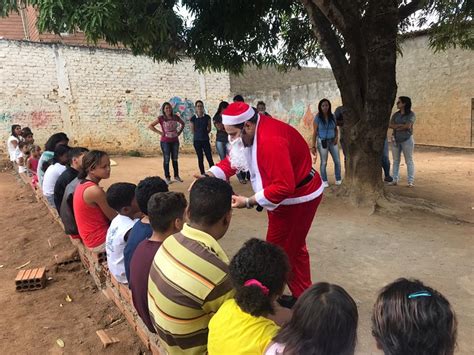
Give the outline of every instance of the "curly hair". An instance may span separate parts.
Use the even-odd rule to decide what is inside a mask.
[[[283,292],[289,271],[289,265],[287,256],[283,250],[277,246],[256,238],[249,239],[232,259],[229,266],[229,272],[236,292],[235,297],[236,302],[243,311],[249,313],[254,316],[265,316],[274,312],[272,304],[272,300]],[[268,294],[265,294],[261,287],[253,285],[249,286],[243,285],[248,281],[253,279],[258,280],[262,285],[268,289]]]
[[[162,178],[156,176],[147,177],[139,182],[136,189],[136,198],[140,211],[146,215],[148,215],[148,208],[147,208],[150,197],[154,194],[160,192],[169,192],[168,185]]]

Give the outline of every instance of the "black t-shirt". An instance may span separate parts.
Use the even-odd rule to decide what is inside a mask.
[[[219,130],[218,128],[216,136],[216,141],[227,143],[228,143],[228,135],[225,129]],[[222,123],[222,116],[219,114],[215,114],[213,118],[213,120],[214,124],[218,123]]]
[[[65,171],[60,175],[55,185],[54,190],[54,200],[56,208],[59,213],[65,190],[67,185],[78,176],[78,171],[71,167],[72,166],[67,166]]]
[[[194,141],[208,141],[209,139],[209,135],[207,129],[211,119],[209,115],[205,114],[204,116],[200,117],[196,115],[193,116],[190,121],[194,124]]]

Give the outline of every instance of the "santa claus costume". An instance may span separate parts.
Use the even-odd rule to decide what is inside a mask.
[[[252,145],[242,148],[250,175],[256,202],[268,211],[268,229],[266,238],[268,242],[281,246],[287,253],[292,271],[289,282],[289,287],[294,297],[298,297],[312,284],[310,272],[310,264],[308,251],[306,245],[306,238],[320,202],[324,188],[319,174],[312,168],[312,160],[307,142],[295,128],[283,122],[259,113]],[[224,125],[233,126],[241,124],[254,117],[255,113],[254,109],[242,101],[229,105],[222,115]],[[232,155],[208,170],[216,177],[223,179],[228,179],[238,171],[232,160]]]

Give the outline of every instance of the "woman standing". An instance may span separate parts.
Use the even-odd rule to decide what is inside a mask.
[[[393,129],[393,144],[392,148],[393,162],[393,180],[389,185],[397,185],[399,178],[399,171],[401,155],[402,151],[407,166],[408,182],[408,187],[414,187],[415,169],[413,158],[414,145],[413,132],[413,124],[415,123],[416,117],[414,113],[411,109],[412,104],[410,98],[405,96],[400,96],[396,103],[398,111],[393,114],[390,123],[389,127]]]
[[[213,118],[213,122],[215,127],[217,131],[216,136],[216,149],[221,160],[225,159],[227,154],[228,140],[228,135],[222,123],[222,111],[228,107],[229,103],[225,101],[221,101],[215,114]]]
[[[163,155],[163,165],[166,181],[168,184],[172,184],[169,165],[170,157],[172,161],[174,173],[174,180],[177,182],[183,182],[179,175],[178,159],[179,145],[179,136],[183,131],[185,123],[181,118],[173,113],[172,106],[168,101],[162,104],[162,114],[149,125],[149,129],[161,135],[160,144]],[[155,126],[160,124],[161,130],[157,129]]]
[[[198,165],[202,176],[205,173],[204,162],[204,153],[210,168],[214,165],[209,139],[209,134],[211,130],[211,119],[209,115],[205,114],[203,101],[199,100],[195,101],[196,114],[190,119],[191,125],[191,131],[193,135],[193,143],[196,153],[198,157]]]
[[[21,126],[17,124],[15,124],[11,126],[11,136],[8,138],[7,143],[7,147],[9,155],[9,158],[11,162],[15,162],[18,154],[20,153],[17,149],[19,143],[21,139]]]
[[[330,153],[334,162],[336,185],[342,184],[341,169],[338,146],[338,131],[335,117],[331,111],[331,105],[330,101],[326,99],[322,99],[318,105],[318,112],[313,121],[313,125],[312,144],[311,151],[314,156],[316,156],[316,147],[319,152],[321,161],[320,164],[320,172],[324,187],[328,187],[329,185],[326,170],[328,156],[328,152]]]

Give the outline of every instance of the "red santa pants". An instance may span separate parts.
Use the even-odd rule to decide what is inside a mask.
[[[310,263],[308,251],[306,245],[306,238],[323,195],[311,201],[299,204],[291,205],[281,205],[273,211],[268,211],[268,216],[269,220],[266,240],[283,248],[286,252],[288,256],[291,269],[290,279],[288,284],[293,296],[298,297],[308,288],[312,285],[310,269]]]

